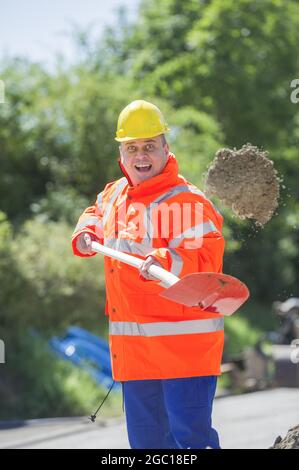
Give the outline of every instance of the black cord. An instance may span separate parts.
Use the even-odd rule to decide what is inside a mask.
[[[122,410],[124,414],[124,382],[121,382],[122,388]]]
[[[96,418],[96,416],[98,412],[104,403],[106,399],[111,391],[114,385],[115,381],[113,381],[112,385],[109,390],[107,394],[104,398],[100,405],[94,414],[90,414],[92,415],[88,418],[93,422],[95,422]]]

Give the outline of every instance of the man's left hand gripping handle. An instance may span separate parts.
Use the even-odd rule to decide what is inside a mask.
[[[73,253],[78,256],[83,257],[88,257],[93,256],[97,253],[91,251],[91,241],[97,241],[102,244],[104,236],[103,232],[102,215],[102,208],[98,202],[100,198],[98,196],[94,205],[87,208],[82,214],[79,219],[76,227],[73,233],[72,238],[72,245]]]

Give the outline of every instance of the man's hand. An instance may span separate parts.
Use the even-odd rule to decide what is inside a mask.
[[[90,236],[90,234],[86,233],[81,233],[78,237],[76,243],[77,248],[81,253],[86,254],[91,254],[92,252],[91,248],[91,244],[93,240],[96,240],[96,238]]]
[[[161,265],[154,257],[150,256],[143,262],[139,270],[140,275],[147,280],[159,280],[150,274],[149,274],[148,270],[151,265],[155,265],[161,267],[163,267]]]

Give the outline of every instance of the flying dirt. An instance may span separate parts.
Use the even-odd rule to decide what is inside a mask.
[[[273,161],[268,158],[268,152],[262,150],[248,143],[238,150],[234,149],[225,148],[218,150],[212,163],[208,170],[205,180],[205,191],[208,196],[217,196],[223,204],[231,208],[235,215],[242,219],[254,219],[257,225],[263,226],[271,219],[278,205],[280,182],[277,172],[274,167]]]

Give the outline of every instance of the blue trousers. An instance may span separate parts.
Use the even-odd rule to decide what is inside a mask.
[[[187,449],[220,448],[218,435],[211,422],[212,407],[217,381],[217,376],[204,376],[200,377],[156,380],[140,380],[123,382],[123,394],[129,443],[132,449]]]

